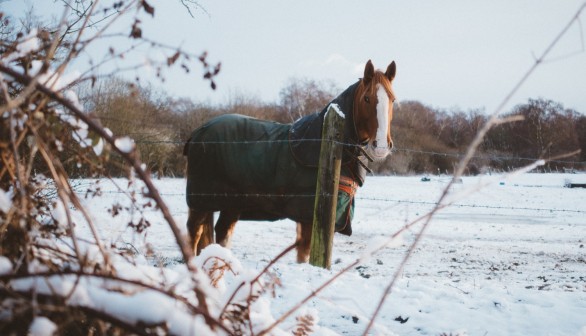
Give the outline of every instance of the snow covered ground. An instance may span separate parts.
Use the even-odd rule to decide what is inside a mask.
[[[377,335],[586,335],[586,188],[564,188],[566,178],[576,183],[586,179],[584,174],[525,174],[507,181],[500,176],[466,177],[451,190],[456,195],[478,187],[487,182],[491,184],[463,198],[450,207],[436,214],[422,241],[400,275],[399,280],[385,303],[370,334]],[[371,177],[358,192],[352,237],[336,235],[334,242],[334,264],[330,271],[295,262],[295,252],[291,253],[274,265],[272,272],[279,277],[282,285],[276,289],[276,297],[271,299],[271,310],[276,319],[345,267],[358,259],[377,237],[390,235],[432,209],[450,177],[430,177],[430,182],[422,182],[420,177]],[[400,264],[419,227],[415,226],[403,235],[403,244],[385,249],[338,278],[334,283],[307,303],[306,307],[317,310],[320,328],[315,333],[322,335],[362,335],[384,291]],[[245,268],[258,271],[294,241],[295,225],[290,220],[274,222],[240,222],[235,231],[232,250]],[[133,214],[123,213],[113,218],[107,211],[113,203],[128,204],[128,196],[116,192],[111,182],[101,181],[103,197],[85,200],[99,226],[100,233],[106,241],[145,252],[144,240],[127,228]],[[146,241],[154,246],[159,260],[173,268],[180,255],[170,230],[159,214],[154,211],[147,213],[151,226],[146,230]],[[183,179],[162,179],[155,182],[182,229],[187,218]],[[77,181],[81,193],[95,181]],[[296,322],[291,317],[281,327],[286,330]],[[116,181],[125,186],[125,180]]]

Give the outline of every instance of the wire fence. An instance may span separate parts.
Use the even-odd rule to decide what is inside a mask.
[[[253,193],[224,194],[220,193],[204,193],[189,195],[182,193],[160,193],[161,196],[174,197],[180,197],[195,196],[215,198],[261,198],[265,199],[272,198],[315,198],[315,193],[295,194]],[[524,207],[453,203],[450,207],[499,210],[547,212],[564,213],[575,213],[586,214],[586,210],[567,209],[538,207]],[[406,204],[432,206],[437,206],[438,202],[368,196],[359,194],[354,198],[361,200],[379,202],[383,202],[391,204]],[[211,141],[189,142],[208,145],[225,145],[229,144],[250,145],[273,143],[289,143],[289,140],[256,140],[252,141]],[[461,159],[466,154],[454,152],[450,153],[403,148],[392,148],[396,152],[403,152],[450,157]],[[535,158],[498,155],[477,155],[472,158],[487,160],[522,160],[534,162],[540,159]],[[135,144],[157,144],[184,145],[186,141],[168,140],[138,140]],[[586,161],[554,160],[549,161],[562,164],[581,165],[586,165]],[[100,193],[105,194],[129,194],[120,190],[101,190]],[[351,143],[335,142],[344,146],[353,147],[358,146],[363,147],[362,145]],[[297,141],[307,141],[311,142],[322,141],[321,139],[302,139]],[[181,214],[188,213],[179,211],[173,214]],[[323,194],[324,197],[331,197],[332,195]]]
[[[465,157],[465,153],[453,152],[440,152],[406,148],[399,148],[393,147],[392,152],[402,152],[429,155],[447,157],[458,159]],[[191,142],[189,143],[214,145],[229,144],[235,144],[248,145],[272,143],[282,143],[291,141],[286,139],[287,140],[266,140],[244,141],[213,141]],[[484,155],[475,155],[471,157],[475,159],[497,161],[512,160],[534,162],[544,158],[539,158],[499,155]],[[139,140],[134,143],[138,144],[153,145],[158,144],[185,145],[186,141],[170,140]],[[548,160],[548,162],[561,164],[576,165],[582,165],[586,166],[586,161],[566,160]],[[356,147],[361,145],[351,143],[339,142],[334,142],[347,147]],[[294,141],[298,142],[314,142],[321,141],[321,139],[302,139]]]
[[[524,207],[453,203],[450,207],[498,210],[525,211],[586,214],[586,210],[566,209],[538,207]],[[297,194],[246,193],[230,194],[206,193],[192,195],[201,197],[260,198],[315,198],[315,193]],[[430,206],[438,206],[438,202],[403,199],[398,199],[372,196],[358,195],[354,198],[361,200],[379,202],[383,202],[391,204],[406,204]],[[193,144],[216,145],[244,145],[273,144],[290,143],[289,139],[283,140],[257,140],[235,141],[189,141]],[[394,147],[392,152],[403,152],[407,153],[448,157],[456,159],[462,159],[466,155],[455,151],[453,152],[444,152],[432,151],[408,148],[398,148]],[[542,158],[538,158],[500,155],[491,155],[484,154],[472,156],[473,159],[499,161],[510,160],[534,162]],[[181,140],[138,140],[134,142],[138,145],[154,145],[165,144],[177,146],[184,146],[186,142]],[[551,162],[565,165],[580,166],[586,166],[586,161],[564,160],[548,160]],[[182,197],[191,196],[184,193],[160,193],[161,196],[174,197]],[[99,193],[106,194],[128,194],[128,192],[113,190],[103,190]],[[363,145],[336,141],[336,143],[346,147],[364,147]],[[322,139],[300,139],[294,141],[303,142],[318,142]],[[180,211],[173,214],[183,214],[188,212]],[[331,195],[326,194],[321,196],[327,197]]]
[[[208,197],[239,197],[262,198],[285,198],[308,197],[315,198],[315,194],[271,194],[267,193],[263,194],[257,193],[225,194],[204,193],[198,194],[172,193],[166,193],[162,192],[160,196],[177,197],[185,197],[190,195]],[[566,209],[555,208],[527,207],[502,206],[471,204],[463,204],[453,203],[449,207],[464,208],[486,209],[497,210],[517,210],[541,212],[574,213],[586,214],[586,210]],[[436,206],[440,203],[429,201],[418,201],[406,199],[399,199],[371,196],[355,195],[356,200],[372,201],[399,204],[406,204],[423,205]],[[103,190],[99,193],[106,194],[128,194],[128,192],[117,190]],[[173,212],[176,214],[188,213],[186,212]],[[321,196],[329,197],[334,196],[326,194]],[[80,194],[86,192],[76,191]]]

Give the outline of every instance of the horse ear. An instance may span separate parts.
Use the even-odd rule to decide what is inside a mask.
[[[391,81],[393,80],[396,74],[396,65],[395,61],[392,61],[392,62],[388,67],[385,73],[385,76]]]
[[[375,73],[374,67],[370,59],[368,61],[365,67],[364,74],[364,79],[365,83],[369,83],[372,79],[374,76],[374,71]]]

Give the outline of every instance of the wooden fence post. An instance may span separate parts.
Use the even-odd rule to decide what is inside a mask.
[[[335,223],[339,178],[341,166],[342,152],[343,147],[342,143],[344,131],[344,116],[337,105],[331,104],[328,109],[324,118],[316,191],[311,243],[310,264],[330,269],[331,265],[333,240]]]

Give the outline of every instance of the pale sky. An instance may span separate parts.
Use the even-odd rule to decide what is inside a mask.
[[[361,77],[363,65],[371,58],[377,68],[384,69],[394,59],[397,63],[397,75],[394,87],[399,100],[416,100],[436,108],[469,110],[480,108],[491,113],[574,15],[585,0],[443,0],[385,1],[247,0],[199,0],[205,11],[196,10],[192,19],[178,0],[149,0],[155,8],[155,20],[143,17],[143,35],[198,54],[206,49],[212,62],[222,62],[222,70],[217,79],[218,91],[210,91],[208,83],[201,80],[199,74],[187,76],[178,70],[168,74],[164,88],[170,95],[190,97],[197,101],[224,102],[235,92],[257,97],[267,102],[277,101],[279,91],[290,77],[332,80],[342,90]],[[531,98],[547,98],[586,114],[586,54],[584,50],[586,25],[575,24],[554,50],[548,61],[540,66],[504,111]],[[0,9],[15,16],[22,7],[22,0],[9,0],[0,4]],[[27,1],[40,8],[49,5],[55,6],[51,0]],[[145,57],[162,57],[153,51],[147,51]],[[581,14],[581,22],[586,22],[586,11]]]

